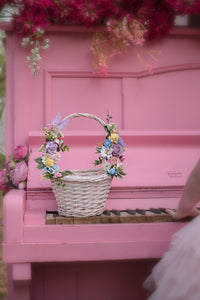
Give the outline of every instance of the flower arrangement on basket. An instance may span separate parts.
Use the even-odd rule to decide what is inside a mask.
[[[162,0],[156,1],[142,0],[121,0],[117,1],[111,0],[37,0],[0,0],[0,12],[10,11],[16,33],[20,37],[22,45],[30,50],[30,54],[26,60],[33,74],[37,74],[41,58],[40,51],[49,47],[49,41],[45,37],[45,30],[48,25],[57,24],[83,25],[89,27],[99,25],[105,25],[105,32],[97,31],[94,35],[94,39],[92,43],[91,49],[95,56],[94,67],[96,72],[107,75],[107,57],[127,51],[128,47],[133,46],[137,49],[143,45],[147,41],[167,35],[174,24],[175,15],[196,14],[200,13],[200,0],[189,1],[181,0]],[[137,54],[140,61],[147,70],[151,71],[153,66],[151,62],[147,62],[143,60],[138,50]],[[149,51],[149,57],[155,60],[154,53]]]
[[[43,131],[45,138],[45,143],[40,147],[39,152],[42,152],[42,156],[35,159],[36,162],[38,163],[37,168],[44,171],[43,177],[47,179],[55,179],[59,183],[64,176],[73,174],[73,172],[68,170],[63,171],[59,171],[57,163],[61,157],[61,152],[69,151],[69,147],[66,145],[64,145],[63,135],[60,130],[65,128],[68,124],[70,119],[76,115],[89,117],[94,115],[84,114],[73,114],[62,120],[59,112],[56,117],[49,126],[45,127]],[[124,170],[122,163],[124,159],[123,155],[125,150],[126,145],[125,144],[120,136],[119,131],[114,123],[110,123],[111,116],[107,115],[107,125],[105,122],[103,125],[106,132],[106,136],[104,144],[100,143],[96,149],[100,155],[98,159],[94,163],[95,166],[103,164],[103,169],[111,176],[118,177],[122,179],[122,176],[126,175],[123,170]]]
[[[9,156],[9,160],[7,163],[5,168],[0,170],[0,189],[4,192],[8,191],[10,189],[25,189],[26,187],[26,183],[28,172],[28,168],[27,164],[29,155],[27,147],[24,145],[19,145],[14,149],[13,154]]]
[[[123,155],[125,150],[126,145],[123,141],[115,124],[110,122],[111,117],[107,114],[107,124],[96,116],[85,113],[75,113],[68,116],[62,120],[59,113],[50,125],[44,128],[45,143],[41,146],[39,150],[42,154],[41,157],[36,157],[37,168],[43,171],[43,177],[51,180],[52,188],[58,204],[58,211],[60,215],[69,216],[89,216],[99,214],[103,212],[113,176],[121,178],[125,175],[122,163],[124,159]],[[99,144],[96,148],[99,158],[94,162],[95,166],[102,164],[103,168],[99,169],[83,170],[78,170],[72,171],[68,170],[60,171],[57,163],[61,156],[60,153],[65,151],[69,151],[69,147],[65,145],[63,139],[64,137],[60,130],[67,126],[70,120],[77,117],[84,117],[96,120],[98,122],[102,125],[106,132],[105,142],[103,144]]]

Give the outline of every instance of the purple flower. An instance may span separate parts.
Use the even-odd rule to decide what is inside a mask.
[[[112,151],[113,156],[120,157],[122,156],[124,151],[122,146],[119,144],[113,144],[112,149],[113,147],[113,153]]]
[[[6,177],[7,173],[6,170],[0,170],[0,190],[4,191],[8,190],[8,187],[6,181]]]
[[[61,130],[67,127],[69,123],[70,119],[64,120],[62,120],[61,116],[62,115],[58,112],[56,116],[52,121],[52,124],[54,128],[59,128],[57,129]]]
[[[118,144],[125,148],[126,146],[126,145],[120,136],[118,132]]]
[[[27,164],[23,161],[16,163],[15,169],[10,172],[10,177],[12,181],[13,184],[17,187],[19,183],[25,181],[27,177],[28,169]]]
[[[46,152],[50,153],[48,154],[53,154],[57,152],[58,144],[52,141],[49,142],[48,141],[45,147]]]

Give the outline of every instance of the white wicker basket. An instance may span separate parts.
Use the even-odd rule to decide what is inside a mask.
[[[63,216],[72,217],[85,217],[99,215],[104,211],[105,203],[107,199],[111,184],[112,178],[108,173],[101,168],[98,169],[80,170],[73,171],[73,175],[68,175],[62,178],[62,184],[58,185],[56,181],[52,179],[51,181],[52,187],[58,206],[58,211],[59,215]],[[76,113],[64,118],[66,119],[71,119],[77,117],[85,117],[93,119],[97,121],[105,128],[106,123],[94,115],[83,113]]]

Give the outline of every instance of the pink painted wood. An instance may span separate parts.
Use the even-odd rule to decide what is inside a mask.
[[[112,299],[145,299],[146,295],[142,287],[142,282],[156,260],[167,250],[171,235],[182,227],[185,223],[131,224],[55,225],[45,225],[45,210],[55,210],[57,206],[48,181],[42,181],[33,158],[38,157],[38,149],[42,142],[40,130],[60,111],[63,117],[74,112],[86,112],[95,114],[104,120],[108,109],[119,128],[121,135],[127,144],[127,150],[125,164],[127,175],[123,181],[113,180],[111,191],[106,205],[106,209],[113,209],[163,207],[176,207],[188,174],[199,157],[200,139],[199,103],[200,47],[200,30],[174,29],[167,38],[146,46],[145,51],[152,49],[162,51],[152,76],[144,71],[137,59],[137,55],[133,49],[126,54],[112,59],[109,64],[109,73],[107,77],[93,75],[91,69],[91,54],[89,50],[92,32],[79,27],[49,27],[50,48],[42,53],[41,71],[37,77],[33,77],[24,62],[27,53],[22,49],[11,28],[6,24],[7,35],[6,44],[7,66],[7,154],[8,156],[16,145],[27,143],[31,152],[29,164],[28,189],[26,193],[22,191],[10,191],[4,199],[4,229],[3,258],[9,265],[9,300],[21,299],[48,300],[67,295],[69,300]],[[65,139],[70,148],[70,152],[63,156],[60,165],[63,169],[89,168],[95,159],[94,148],[96,144],[104,139],[104,133],[101,127],[92,120],[74,119],[65,132]]]

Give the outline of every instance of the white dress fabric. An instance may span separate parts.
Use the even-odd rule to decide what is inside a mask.
[[[144,287],[148,289],[157,288],[147,300],[200,300],[200,215],[199,215],[178,232],[173,235],[169,251],[165,253],[163,257],[155,267],[153,268],[152,273],[144,282]]]

